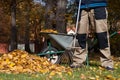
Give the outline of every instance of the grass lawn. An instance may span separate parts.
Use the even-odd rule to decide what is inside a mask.
[[[0,73],[0,80],[120,80],[120,62],[118,61],[116,62],[115,60],[115,70],[113,71],[108,71],[104,69],[99,66],[99,62],[94,61],[90,61],[90,65],[86,67],[83,68],[73,69],[72,75],[71,73],[70,75],[65,73],[59,75],[51,76],[48,74],[50,73],[44,74],[37,73],[33,74],[12,74]]]

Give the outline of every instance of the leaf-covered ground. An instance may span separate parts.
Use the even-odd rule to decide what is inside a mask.
[[[100,68],[100,63],[98,59],[99,55],[93,56],[93,57],[89,59],[89,65],[85,65],[85,67],[83,68],[73,69],[69,68],[69,66],[67,63],[66,65],[60,64],[61,65],[56,64],[52,64],[49,62],[48,62],[46,58],[41,58],[37,56],[29,54],[27,52],[19,50],[15,50],[15,51],[5,54],[0,57],[0,80],[120,80],[120,57],[113,57],[115,70],[113,71],[109,71],[101,67]],[[91,57],[92,53],[89,57]]]

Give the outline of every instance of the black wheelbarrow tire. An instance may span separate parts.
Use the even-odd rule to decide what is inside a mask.
[[[48,46],[47,48],[43,50],[43,53],[49,53],[47,54],[45,54],[44,57],[46,57],[48,60],[49,61],[54,64],[59,64],[61,60],[61,54],[54,53],[52,54],[48,54],[51,52],[51,53],[54,52],[58,52],[58,50],[52,47],[49,48]]]

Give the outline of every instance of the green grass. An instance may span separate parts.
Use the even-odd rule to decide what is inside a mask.
[[[49,74],[42,74],[38,73],[32,74],[12,74],[0,73],[0,80],[120,80],[120,63],[118,62],[117,62],[114,64],[118,66],[114,67],[117,68],[113,71],[108,71],[104,69],[99,67],[99,63],[95,62],[91,62],[93,63],[88,66],[83,68],[73,69],[73,71],[72,75],[68,75],[67,73],[63,73],[62,75],[58,75],[50,77]]]

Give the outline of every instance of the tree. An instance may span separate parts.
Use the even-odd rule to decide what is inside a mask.
[[[0,5],[0,16],[1,14],[0,19],[0,43],[8,43],[9,39],[10,28],[9,24],[10,26],[10,16],[6,14],[4,14],[4,10]]]
[[[30,0],[27,0],[26,5],[26,21],[25,34],[25,51],[30,52],[31,52],[30,49],[30,45],[29,47],[30,43],[29,45],[30,39],[30,24],[29,26],[30,18],[30,13],[29,15],[31,8],[30,10],[31,6],[30,8],[30,2],[31,4]]]
[[[11,46],[11,51],[17,49],[17,34],[16,21],[16,0],[12,0],[11,3],[11,44],[10,42]]]
[[[50,29],[48,28],[55,29],[59,32],[61,33],[65,33],[66,31],[66,26],[65,28],[66,24],[65,14],[66,15],[67,0],[45,0],[46,5],[45,8],[46,6],[45,10],[46,8],[45,13],[45,20],[46,18],[45,23],[45,28],[47,28]]]
[[[63,33],[67,32],[66,31],[66,26],[65,28],[66,24],[66,20],[65,17],[67,4],[67,0],[57,0],[57,5],[56,18],[56,22],[57,20],[56,25],[56,29],[57,27],[58,32]]]
[[[57,0],[45,0],[46,5],[45,8],[45,28],[52,29],[56,23],[55,22],[55,18],[56,16],[55,17],[56,13],[56,9],[55,11],[56,7],[55,9]]]
[[[120,5],[120,0],[115,1],[111,0],[108,0],[108,12],[109,16],[108,17],[109,21],[108,19],[110,26],[110,30],[112,31],[116,30],[114,31],[118,30],[118,27],[120,26],[116,25],[120,20],[120,8],[119,10],[120,6],[119,3]]]

